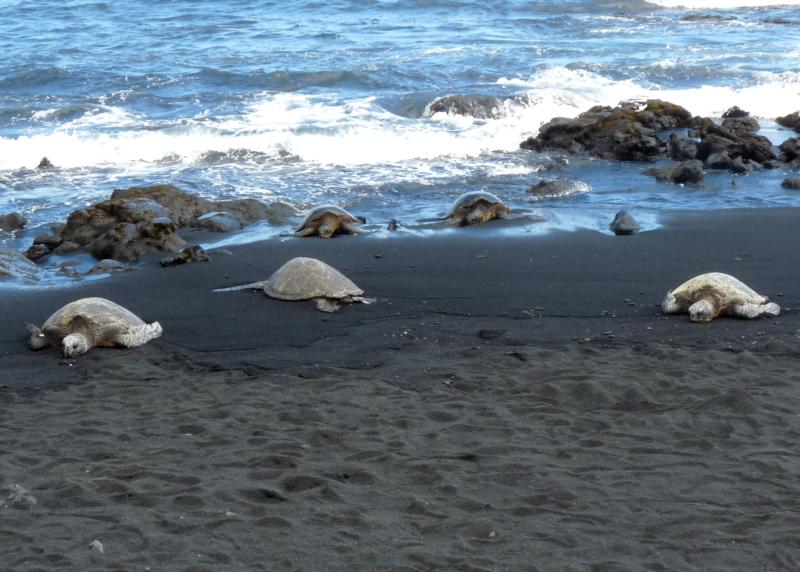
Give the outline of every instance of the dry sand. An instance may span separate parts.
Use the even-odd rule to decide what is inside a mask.
[[[162,269],[154,267],[76,289],[1,294],[0,375],[7,389],[0,394],[0,570],[795,570],[800,568],[800,368],[800,256],[797,251],[800,210],[779,209],[682,215],[656,231],[632,237],[611,237],[588,231],[506,239],[477,228],[428,240],[357,237],[271,241],[242,247],[209,263]],[[40,322],[64,302],[87,295],[104,295],[165,326],[165,337],[135,350],[96,350],[75,360],[63,360],[55,350],[35,354],[25,348],[24,321]],[[323,315],[310,303],[281,303],[254,292],[212,293],[211,289],[262,279],[289,257],[315,255],[342,270],[379,302]],[[779,318],[751,321],[720,319],[704,326],[660,314],[657,306],[666,290],[695,274],[713,270],[730,272],[786,308]]]

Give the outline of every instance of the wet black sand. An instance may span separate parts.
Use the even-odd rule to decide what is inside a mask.
[[[789,208],[680,215],[655,232],[617,238],[589,231],[504,239],[479,228],[433,239],[372,239],[365,237],[271,241],[244,246],[209,263],[164,269],[153,267],[76,289],[1,294],[0,379],[8,389],[0,395],[0,565],[1,569],[240,570],[713,570],[795,569],[800,566],[799,401],[800,211]],[[24,321],[40,322],[64,302],[89,294],[109,297],[164,327],[165,337],[133,351],[99,350],[66,361],[54,350],[36,354],[26,349]],[[657,306],[667,289],[698,273],[714,270],[732,273],[787,309],[776,319],[749,321],[721,319],[704,326],[660,314]],[[286,259],[301,255],[320,257],[343,271],[379,302],[323,315],[310,303],[281,303],[254,292],[212,293],[217,288],[265,278]],[[103,554],[88,547],[95,538],[103,544]]]

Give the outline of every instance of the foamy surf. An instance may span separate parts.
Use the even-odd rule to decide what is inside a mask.
[[[793,6],[800,5],[800,1],[796,0],[792,1],[760,0],[647,0],[652,4],[664,7],[671,8],[704,9],[717,9],[726,10],[740,8],[763,7]]]

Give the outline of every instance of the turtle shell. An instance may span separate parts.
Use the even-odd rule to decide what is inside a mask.
[[[80,299],[67,304],[52,314],[46,321],[42,328],[42,332],[59,341],[70,333],[69,328],[71,322],[76,318],[82,318],[88,326],[95,339],[101,342],[118,333],[125,333],[133,327],[146,325],[143,320],[125,308],[105,298],[93,297]]]
[[[333,215],[340,218],[341,222],[352,223],[358,223],[361,221],[343,208],[333,205],[323,205],[312,210],[306,217],[298,229],[301,230],[317,223],[326,215]]]
[[[671,292],[672,296],[693,299],[697,296],[702,296],[703,292],[711,290],[725,302],[729,303],[734,301],[755,304],[765,304],[769,299],[758,294],[751,288],[733,276],[717,272],[713,272],[699,275],[683,283]]]
[[[283,300],[301,300],[317,298],[341,299],[353,296],[361,296],[364,292],[349,279],[333,267],[317,259],[304,257],[298,257],[290,260],[273,273],[264,286],[264,292],[271,297]]]
[[[496,195],[486,191],[472,191],[463,194],[456,199],[448,212],[445,218],[453,217],[457,211],[469,208],[481,201],[485,202],[491,205],[503,203]]]

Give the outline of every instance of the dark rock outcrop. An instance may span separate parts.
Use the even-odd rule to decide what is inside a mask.
[[[781,160],[793,167],[800,167],[800,138],[795,137],[785,140],[779,147],[781,154],[780,156]]]
[[[613,231],[617,235],[631,235],[637,233],[640,229],[640,227],[636,220],[625,210],[620,210],[615,216],[613,220],[609,225],[609,229]]]
[[[645,169],[644,173],[651,176],[655,176],[657,180],[664,182],[669,182],[677,184],[702,185],[704,178],[703,162],[697,160],[689,160],[680,162],[661,168],[655,168]]]
[[[41,260],[47,257],[51,252],[47,246],[43,244],[34,244],[26,250],[25,256],[30,260],[36,262]]]
[[[11,232],[21,229],[27,224],[27,221],[21,213],[17,212],[13,212],[4,215],[0,215],[0,231]]]
[[[790,177],[783,180],[782,185],[783,188],[791,190],[800,190],[800,178],[796,177]]]
[[[722,114],[722,119],[748,117],[750,113],[741,109],[737,106],[733,106],[727,110]]]
[[[787,128],[792,129],[800,134],[800,112],[794,112],[788,115],[776,118],[776,122],[780,125]]]
[[[724,120],[722,125],[717,125],[709,118],[696,118],[694,128],[689,132],[689,136],[701,139],[697,145],[697,158],[703,161],[707,168],[718,169],[727,169],[740,173],[766,166],[771,167],[777,159],[772,143],[769,139],[755,133],[758,123],[748,117],[743,118],[729,118]]]
[[[37,169],[41,170],[54,169],[55,167],[51,161],[46,157],[43,157],[37,166]]]
[[[691,114],[682,107],[658,100],[649,100],[643,104],[626,103],[614,108],[596,106],[573,119],[556,118],[542,126],[537,136],[529,138],[520,144],[521,148],[539,151],[547,149],[557,149],[572,153],[585,153],[602,158],[629,161],[653,161],[665,155],[667,147],[665,141],[658,135],[659,131],[676,128],[689,127],[691,123]]]
[[[268,219],[276,215],[269,206],[252,199],[213,201],[184,192],[170,184],[115,190],[109,199],[89,207],[71,212],[63,228],[53,229],[61,232],[58,236],[38,237],[28,254],[39,259],[67,244],[70,253],[78,248],[86,249],[99,259],[136,260],[152,251],[178,252],[187,245],[177,232],[183,228],[195,228],[228,232],[260,219]],[[279,202],[278,213],[283,214],[285,205]]]
[[[492,97],[486,96],[464,95],[450,95],[436,99],[429,104],[423,114],[428,117],[436,113],[442,112],[457,115],[469,116],[481,119],[490,119],[499,117],[501,113],[501,106],[500,101]]]
[[[669,135],[668,144],[668,155],[674,160],[679,161],[694,160],[697,154],[697,146],[696,142],[685,136],[681,136],[673,133]]]

